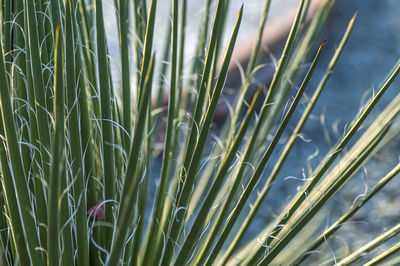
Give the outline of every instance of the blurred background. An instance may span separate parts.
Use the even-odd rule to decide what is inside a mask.
[[[308,165],[315,166],[323,157],[328,148],[343,134],[345,126],[356,116],[360,108],[385,78],[400,57],[400,0],[383,0],[377,1],[369,0],[337,0],[326,28],[321,39],[327,39],[327,45],[315,75],[308,88],[309,96],[318,83],[345,30],[350,19],[358,11],[358,17],[353,32],[329,82],[322,93],[313,113],[313,117],[306,125],[304,132],[304,142],[300,141],[287,161],[265,204],[262,212],[254,223],[250,233],[256,233],[277,213],[286,205],[302,183],[303,173],[307,171]],[[329,254],[329,245],[334,245],[358,247],[377,236],[383,228],[389,228],[400,221],[400,181],[398,177],[374,199],[360,211],[352,221],[345,225],[325,247],[325,254]],[[365,168],[346,185],[341,193],[335,196],[327,206],[326,217],[320,220],[323,227],[328,225],[354,202],[356,198],[377,182],[377,178],[383,177],[399,160],[400,140],[398,135],[387,147],[382,150],[367,164]],[[248,46],[256,32],[259,17],[266,0],[230,0],[226,35],[228,36],[234,24],[239,7],[244,1],[244,14],[236,51],[240,49],[240,55],[236,54],[236,59],[245,58],[249,50],[239,48]],[[186,60],[189,67],[195,49],[194,42],[198,37],[199,26],[205,1],[188,1],[188,12]],[[266,29],[271,25],[279,32],[281,21],[290,20],[291,12],[297,8],[299,0],[276,0],[272,2]],[[119,51],[112,0],[106,2],[108,40],[114,75],[119,74]],[[155,37],[155,49],[160,56],[169,18],[170,0],[159,0],[157,13],[158,21]],[[400,91],[400,78],[397,78],[370,117],[370,122]],[[271,66],[273,61],[263,62]],[[286,27],[282,26],[282,31],[287,31]],[[394,126],[399,126],[398,121]]]

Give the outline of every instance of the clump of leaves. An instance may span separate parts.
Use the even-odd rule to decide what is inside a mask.
[[[356,134],[400,70],[398,64],[347,128],[345,133],[326,155],[285,209],[271,222],[260,229],[257,237],[243,244],[243,238],[302,131],[322,90],[330,77],[353,28],[356,16],[350,22],[337,49],[328,66],[317,65],[326,42],[316,49],[318,36],[333,4],[328,0],[320,6],[310,23],[305,23],[310,0],[300,0],[297,13],[271,83],[260,87],[248,105],[245,98],[259,69],[260,44],[271,1],[266,0],[262,12],[257,38],[231,113],[216,138],[210,138],[213,121],[224,86],[244,11],[241,7],[227,47],[223,49],[223,34],[230,0],[217,0],[213,9],[210,0],[206,1],[196,52],[189,69],[184,65],[187,0],[172,0],[171,19],[163,54],[154,55],[153,42],[159,40],[154,35],[157,1],[121,0],[114,2],[118,24],[121,72],[119,77],[111,75],[102,1],[80,0],[55,1],[3,0],[1,14],[0,98],[1,115],[0,132],[2,139],[0,150],[1,173],[0,262],[6,265],[159,265],[198,265],[302,263],[330,237],[400,171],[399,165],[389,172],[341,217],[322,233],[314,233],[304,241],[303,231],[316,230],[311,220],[334,194],[362,167],[381,146],[382,138],[386,144],[399,128],[390,128],[400,109],[400,93],[362,134]],[[397,225],[363,248],[344,258],[339,264],[348,264],[381,244],[400,231]],[[327,69],[316,89],[307,88],[316,67]],[[290,121],[296,124],[281,153],[276,148]],[[304,111],[296,108],[306,89],[314,91]],[[285,108],[295,80],[301,81],[289,108]],[[369,263],[374,264],[398,250],[397,245]],[[158,164],[156,154],[160,137],[162,141],[162,164]],[[158,182],[155,198],[150,197],[151,178]],[[167,112],[162,99],[166,83],[169,97]],[[273,154],[278,154],[271,171],[264,171]],[[306,73],[300,70],[310,57],[314,58]],[[249,209],[245,208],[252,194],[256,199]],[[290,244],[300,239],[303,245],[293,248]],[[300,119],[292,121],[295,112],[300,112]],[[258,194],[254,191],[257,183],[262,188]],[[165,126],[165,137],[157,136]],[[282,113],[284,118],[277,123],[277,119]],[[162,113],[166,113],[167,121],[163,121]],[[150,200],[153,208],[145,207]]]

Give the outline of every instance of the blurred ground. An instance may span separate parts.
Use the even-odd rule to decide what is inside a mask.
[[[357,113],[359,108],[373,92],[373,88],[377,88],[400,57],[400,2],[396,0],[368,1],[358,0],[350,1],[344,0],[338,0],[325,34],[328,43],[319,65],[321,66],[310,87],[315,87],[337,46],[349,20],[358,11],[359,15],[353,32],[332,76],[325,89],[313,113],[315,118],[307,123],[304,133],[311,142],[297,145],[294,152],[288,161],[281,174],[281,179],[276,184],[265,204],[264,212],[252,228],[254,234],[264,223],[262,216],[267,220],[271,219],[271,213],[278,213],[286,204],[300,182],[293,179],[284,179],[289,176],[302,177],[302,169],[306,169],[306,161],[301,158],[306,158],[319,149],[319,155],[312,160],[313,166],[324,156],[329,144],[336,141],[343,133],[343,128]],[[381,231],[399,223],[400,196],[398,192],[400,187],[399,177],[397,178],[370,203],[363,208],[356,216],[353,221],[343,227],[329,244],[344,247],[351,244],[352,250],[377,236]],[[384,149],[368,163],[363,173],[357,176],[345,186],[344,191],[332,199],[326,211],[326,218],[322,223],[327,225],[333,222],[346,208],[350,207],[356,197],[376,183],[377,179],[383,177],[399,160],[400,140],[398,136],[388,147]],[[381,101],[374,113],[370,115],[372,120],[399,92],[400,80],[398,77]],[[329,246],[325,244],[324,251],[333,258],[338,254],[331,253]],[[325,136],[329,132],[329,141]],[[325,122],[321,123],[322,117]]]
[[[311,161],[314,166],[324,155],[330,144],[335,142],[342,133],[344,127],[357,113],[361,104],[373,94],[373,89],[379,86],[400,56],[400,1],[394,0],[367,1],[363,0],[338,0],[325,33],[327,44],[323,57],[319,63],[320,67],[311,83],[310,88],[314,88],[318,83],[346,28],[348,22],[357,10],[359,15],[353,32],[339,62],[314,111],[314,119],[307,123],[304,133],[311,142],[299,142],[272,190],[262,211],[250,230],[253,234],[259,231],[274,214],[279,213],[293,195],[300,182],[286,177],[291,176],[302,178],[302,170],[307,167],[305,159],[319,149],[319,154]],[[362,209],[356,217],[357,222],[348,223],[329,244],[358,246],[367,242],[382,232],[382,228],[388,228],[399,222],[400,196],[398,192],[400,188],[399,178],[397,178],[373,201]],[[383,150],[368,164],[364,173],[356,177],[345,187],[343,192],[333,198],[326,212],[327,219],[322,222],[328,224],[347,207],[351,206],[354,199],[375,183],[377,179],[385,175],[392,166],[399,161],[400,140],[398,136],[393,143]],[[231,14],[227,25],[233,25],[238,9],[243,1],[245,5],[243,23],[240,31],[239,44],[252,37],[258,24],[258,18],[265,0],[232,0],[230,6]],[[188,58],[194,50],[194,44],[189,40],[196,40],[198,35],[198,24],[200,20],[203,1],[189,1],[188,38],[189,42],[187,50]],[[164,20],[168,18],[170,0],[159,1],[158,17],[160,25],[156,32],[156,50],[160,51],[166,25]],[[270,20],[278,19],[290,7],[297,6],[299,0],[274,0]],[[400,91],[400,78],[398,78],[381,101],[371,119]],[[118,45],[118,38],[110,39],[110,50],[115,63],[114,71],[118,71]],[[111,19],[106,27],[111,31],[113,23]],[[325,253],[335,257],[325,245]],[[230,32],[232,27],[228,27],[226,32]],[[112,15],[113,9],[107,11]],[[329,138],[325,138],[328,131]]]

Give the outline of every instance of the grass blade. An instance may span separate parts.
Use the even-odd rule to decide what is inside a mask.
[[[315,250],[323,243],[332,235],[344,225],[346,221],[347,221],[363,206],[378,192],[390,181],[400,172],[400,165],[399,165],[393,169],[384,177],[359,201],[347,212],[333,224],[327,229],[317,238],[313,242],[303,253],[303,254],[292,262],[293,265],[298,265],[303,261],[310,255],[313,250]]]
[[[400,224],[398,224],[393,227],[370,242],[360,248],[343,259],[338,262],[337,265],[342,266],[347,265],[353,262],[357,259],[365,255],[370,251],[374,249],[391,238],[395,236],[400,233]],[[393,248],[395,249],[389,249],[374,259],[367,263],[369,265],[375,265],[382,260],[391,253],[396,251],[395,250],[399,250],[399,244],[398,244]]]
[[[153,48],[154,28],[156,15],[157,1],[158,0],[152,0],[150,6],[149,14],[146,26],[146,30],[145,32],[143,52],[142,58],[142,62],[140,68],[141,69],[139,83],[139,87],[138,85],[139,91],[139,95],[142,91],[144,89],[144,85],[145,79],[147,75],[146,71],[149,70],[149,64],[151,60],[151,56]],[[142,8],[146,6],[144,1],[142,1]],[[142,98],[140,96],[138,98],[138,99]]]
[[[211,265],[214,261],[216,259],[217,255],[225,241],[241,211],[245,205],[249,197],[255,186],[258,182],[270,157],[282,135],[294,112],[304,92],[315,69],[320,57],[322,51],[325,44],[325,42],[321,44],[313,62],[290,107],[279,127],[263,156],[255,172],[248,183],[238,202],[229,216],[228,221],[225,226],[222,233],[218,240],[216,245],[213,250],[206,263],[207,265]],[[259,123],[261,123],[259,119]]]
[[[362,113],[354,122],[350,129],[346,134],[340,141],[333,150],[328,153],[329,155],[318,168],[314,171],[312,181],[303,189],[301,193],[297,195],[290,206],[289,211],[283,216],[278,218],[279,220],[278,224],[285,224],[290,219],[294,212],[307,197],[308,191],[312,191],[327,170],[332,164],[335,159],[336,159],[340,152],[346,145],[350,140],[366,118],[383,94],[388,88],[398,74],[400,70],[400,64],[398,64],[391,74],[381,87],[378,92],[371,100]],[[272,237],[276,236],[282,228],[275,230]],[[272,238],[266,242],[270,243]]]
[[[138,172],[139,163],[141,159],[140,150],[145,132],[145,128],[147,109],[149,106],[151,92],[152,80],[154,65],[154,56],[150,63],[145,82],[145,89],[142,94],[142,99],[139,107],[138,120],[135,126],[134,136],[128,162],[125,179],[123,198],[124,199],[120,204],[120,210],[119,210],[113,243],[109,258],[108,257],[106,265],[117,265],[125,245],[125,242],[127,238],[127,232],[130,227],[134,213],[134,207],[136,200],[136,195],[140,181],[139,170]]]
[[[188,170],[191,163],[193,154],[198,136],[198,131],[200,131],[201,120],[203,115],[204,110],[205,100],[207,96],[207,84],[209,80],[210,76],[213,59],[219,33],[219,29],[221,25],[222,15],[224,11],[224,0],[219,0],[217,6],[211,35],[208,47],[208,51],[204,65],[200,87],[198,88],[199,94],[196,101],[194,110],[194,115],[193,120],[190,127],[190,136],[187,143],[184,165],[183,166],[184,171]],[[187,173],[183,172],[180,177],[181,181],[178,187],[183,187],[184,180]],[[178,195],[178,199],[180,197],[181,191]]]
[[[382,253],[381,254],[370,261],[363,265],[370,266],[380,265],[380,263],[388,258],[394,254],[395,254],[400,251],[400,243],[397,243],[396,245]]]
[[[60,23],[58,25],[56,31],[55,70],[55,105],[55,132],[52,156],[51,178],[49,181],[48,227],[48,258],[47,265],[59,265],[60,251],[59,233],[60,229],[59,214],[61,212],[59,201],[61,194],[62,187],[60,182],[63,177],[63,169],[65,166],[65,135],[64,112],[64,95],[63,72],[64,67],[63,54],[63,42]]]
[[[298,124],[292,134],[289,140],[276,165],[272,171],[267,181],[263,187],[256,200],[250,212],[247,216],[238,233],[230,245],[222,260],[224,263],[232,255],[235,248],[238,244],[242,238],[250,223],[256,214],[263,201],[270,189],[270,185],[276,177],[280,170],[287,156],[299,135],[298,136],[311,113],[322,91],[332,74],[338,60],[346,44],[354,25],[354,18],[349,24],[347,29],[341,41],[332,58],[324,75],[310,100],[310,102],[303,114]]]
[[[7,143],[3,142],[0,145],[0,159],[2,174],[1,178],[2,186],[2,195],[6,209],[2,214],[5,220],[6,213],[9,216],[8,222],[12,225],[10,232],[11,233],[12,251],[15,258],[19,260],[21,264],[26,265],[30,264],[30,260],[24,236],[24,231],[20,217],[17,196],[15,192],[14,184],[12,178],[8,178],[12,176],[12,174],[9,165],[6,152]],[[3,125],[2,117],[0,117],[0,134],[4,136],[5,135]],[[5,223],[5,228],[7,225]]]
[[[25,6],[27,14],[27,21],[29,32],[28,36],[29,38],[30,57],[32,75],[34,88],[35,107],[37,118],[37,125],[40,143],[40,151],[43,164],[43,168],[45,180],[48,181],[49,175],[49,168],[48,166],[50,162],[49,154],[50,148],[50,139],[48,118],[46,101],[44,97],[46,94],[45,84],[43,79],[39,44],[38,23],[36,19],[35,10],[33,1],[25,1],[26,5]],[[40,222],[46,223],[47,217],[38,217]]]
[[[113,130],[111,120],[112,122],[112,113],[111,94],[109,75],[107,45],[104,24],[102,0],[95,0],[96,8],[96,24],[97,46],[97,53],[98,67],[99,79],[101,107],[102,131],[103,159],[104,161],[103,169],[104,187],[104,200],[115,200],[115,184],[116,180],[115,171],[115,162],[114,149],[112,145],[114,141]],[[113,204],[105,204],[105,220],[113,225],[114,221]],[[113,234],[111,228],[105,228],[106,247],[110,247]]]
[[[262,87],[260,87],[255,95],[244,119],[243,120],[236,136],[223,160],[223,164],[220,166],[213,183],[205,199],[197,216],[192,225],[191,229],[186,237],[176,261],[177,266],[187,262],[187,261],[191,255],[193,249],[197,243],[196,239],[198,239],[203,232],[204,234],[204,226],[208,217],[208,215],[216,198],[226,175],[237,152],[252,119],[262,91]],[[211,231],[209,235],[217,235],[215,231]],[[208,239],[206,243],[213,243],[213,239]],[[213,229],[219,228],[217,223]]]
[[[65,10],[66,10],[65,17],[66,27],[65,25],[66,39],[66,82],[67,90],[68,122],[70,151],[71,171],[73,183],[73,190],[75,201],[76,221],[77,249],[77,259],[81,265],[89,265],[88,231],[87,228],[87,204],[85,186],[85,179],[83,166],[81,140],[81,133],[74,133],[76,128],[81,128],[77,101],[79,99],[76,85],[77,85],[75,74],[75,50],[73,29],[72,6],[71,1],[67,0]]]
[[[376,147],[385,135],[389,129],[387,126],[381,133],[373,142],[366,146],[365,150],[340,177],[335,181],[334,185],[325,190],[321,192],[317,189],[317,193],[321,193],[321,196],[314,201],[311,208],[309,208],[304,212],[298,215],[302,217],[300,219],[293,221],[289,220],[289,222],[285,225],[288,230],[280,230],[284,235],[279,241],[272,249],[262,260],[258,265],[268,265],[276,256],[294,237],[314,216],[322,207],[351,177],[355,172],[355,171],[361,167],[364,161],[371,153]],[[313,192],[309,189],[310,193]],[[309,197],[313,198],[312,195]]]
[[[28,189],[21,156],[20,149],[17,138],[17,133],[13,116],[13,112],[9,90],[8,77],[7,79],[3,51],[2,42],[0,41],[0,82],[1,87],[0,92],[0,102],[1,112],[9,156],[10,164],[11,164],[10,169],[13,175],[2,178],[12,178],[16,191],[18,202],[18,207],[23,227],[23,233],[26,240],[31,260],[36,265],[44,265],[43,256],[40,250],[37,249],[40,245],[36,229],[37,227],[35,220],[31,215],[32,211]]]
[[[223,63],[218,80],[215,86],[210,104],[208,107],[206,115],[200,134],[199,139],[196,144],[196,147],[193,153],[193,158],[187,173],[187,178],[186,178],[182,189],[182,193],[178,200],[176,209],[179,210],[173,218],[173,222],[161,265],[166,265],[170,263],[175,246],[174,242],[177,242],[184,222],[187,210],[186,210],[197,174],[199,168],[200,162],[206,141],[217,105],[226,77],[228,68],[233,51],[237,36],[239,30],[243,12],[243,5],[239,12],[235,27],[233,31],[229,45],[225,55]]]
[[[156,249],[158,242],[153,240],[160,239],[161,231],[157,223],[158,222],[162,221],[163,207],[165,198],[164,196],[167,192],[168,179],[167,175],[171,166],[173,143],[175,123],[174,121],[176,116],[176,106],[177,74],[178,42],[178,10],[179,6],[177,0],[172,0],[172,27],[171,60],[171,70],[170,74],[171,76],[168,109],[168,113],[166,134],[164,146],[164,150],[161,171],[160,181],[154,207],[153,220],[150,226],[149,242],[144,257],[144,264],[148,264],[159,259],[155,256],[151,256],[150,253],[156,254],[159,253]]]
[[[128,11],[128,0],[119,0],[119,27],[120,31],[119,34],[120,42],[121,64],[122,71],[121,82],[122,99],[123,107],[122,105],[123,115],[122,124],[125,130],[129,135],[124,135],[123,139],[126,153],[130,146],[131,122],[132,124],[131,113],[131,98],[130,77],[129,54],[128,29],[129,24]]]

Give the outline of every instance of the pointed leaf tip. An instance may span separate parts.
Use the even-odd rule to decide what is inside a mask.
[[[242,4],[239,12],[242,13],[243,12],[244,4],[243,2]]]

